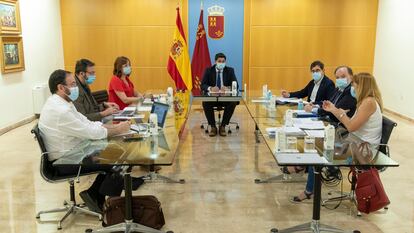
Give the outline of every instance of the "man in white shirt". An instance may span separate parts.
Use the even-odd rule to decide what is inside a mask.
[[[49,79],[49,87],[52,94],[46,102],[42,110],[38,124],[42,136],[44,140],[47,151],[50,152],[48,160],[53,161],[59,159],[66,151],[70,150],[85,140],[97,140],[121,133],[128,132],[130,128],[130,122],[123,122],[117,125],[106,125],[99,122],[94,122],[90,121],[83,115],[77,111],[73,103],[77,98],[79,93],[77,85],[73,76],[70,72],[62,70],[56,70],[51,75]],[[113,175],[112,166],[106,165],[89,165],[87,166],[82,166],[81,173],[89,173],[95,171],[104,171],[105,175],[99,174],[90,188],[80,193],[81,198],[84,200],[89,209],[96,212],[100,212],[106,195],[114,195],[122,192],[122,177],[119,176],[118,183],[113,186],[117,187],[103,187],[102,182],[113,182],[113,176],[110,180],[110,176]],[[58,173],[61,175],[78,174],[79,165],[72,165],[74,166],[55,167]]]

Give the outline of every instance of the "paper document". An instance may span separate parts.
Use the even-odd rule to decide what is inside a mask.
[[[292,103],[297,103],[295,104],[299,103],[300,99],[295,98],[291,98],[277,97],[276,100],[281,102]],[[309,102],[302,100],[304,104],[308,104]]]
[[[278,163],[278,164],[283,165],[306,165],[325,164],[329,164],[325,157],[318,155],[320,154],[314,153],[277,153],[275,156]]]
[[[140,114],[138,115],[128,116],[118,115],[114,115],[114,118],[112,119],[117,120],[123,120],[138,119],[142,119],[144,118],[144,114]]]
[[[147,112],[151,111],[152,107],[153,106],[138,106],[137,111],[142,112]]]
[[[323,122],[314,120],[311,118],[295,118],[293,119],[294,123],[294,126],[303,129],[315,130],[318,129],[324,129],[325,126]]]
[[[300,128],[296,127],[269,127],[271,128],[266,128],[266,133],[270,136],[275,136],[276,132],[281,131],[285,132],[287,136],[304,136],[305,134]]]
[[[305,130],[305,132],[308,136],[316,138],[324,138],[324,130]]]

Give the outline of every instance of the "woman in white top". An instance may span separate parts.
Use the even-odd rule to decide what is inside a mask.
[[[382,128],[382,112],[383,106],[381,94],[374,77],[368,73],[360,73],[353,76],[352,81],[351,94],[357,101],[357,109],[355,113],[351,118],[347,116],[347,110],[336,108],[334,104],[329,101],[324,101],[322,106],[324,110],[330,112],[345,126],[348,131],[358,137],[363,141],[368,142],[372,145],[377,145],[381,142]],[[300,193],[300,195],[293,197],[292,201],[297,203],[312,197],[314,180],[313,177],[313,169],[310,167],[306,188],[304,192]]]
[[[346,110],[336,108],[335,105],[328,101],[324,101],[323,105],[323,109],[332,113],[346,128],[350,132],[357,136],[362,140],[374,145],[376,145],[380,143],[382,132],[382,115],[383,105],[381,95],[374,77],[368,73],[359,73],[353,77],[351,93],[357,101],[357,109],[353,117],[349,118],[346,114]]]

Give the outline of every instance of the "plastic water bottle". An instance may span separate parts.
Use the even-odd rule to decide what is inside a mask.
[[[268,90],[268,89],[267,85],[263,85],[262,90],[263,93],[263,97],[266,97]]]
[[[290,109],[288,109],[285,113],[285,126],[288,127],[293,127],[294,122],[293,121],[293,111]]]
[[[335,130],[334,126],[329,124],[329,125],[326,126],[324,130],[324,149],[328,150],[332,150],[334,149],[335,137]]]
[[[304,108],[304,104],[302,99],[300,99],[298,103],[298,110],[303,110]]]
[[[232,83],[232,96],[236,96],[237,94],[237,83],[238,82],[234,81]]]
[[[267,100],[271,100],[272,94],[271,90],[268,90],[267,93],[266,98]]]

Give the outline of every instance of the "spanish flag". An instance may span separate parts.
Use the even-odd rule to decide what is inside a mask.
[[[178,7],[177,8],[176,27],[169,55],[168,65],[167,68],[168,72],[174,81],[176,86],[176,92],[174,98],[175,122],[176,128],[179,132],[180,136],[182,134],[189,111],[190,107],[190,93],[192,89],[192,80],[191,67],[187,44]]]
[[[168,72],[174,81],[176,86],[176,90],[185,90],[192,91],[192,79],[190,59],[186,39],[184,32],[180,15],[179,9],[177,6],[176,28],[174,34],[173,40],[169,55],[168,66],[167,65]]]

